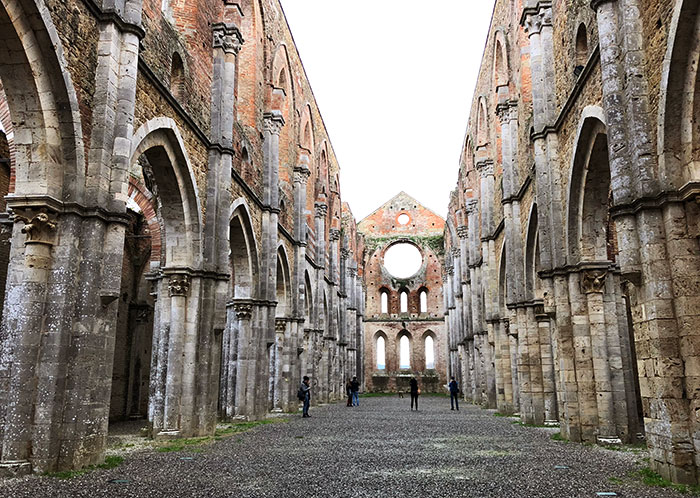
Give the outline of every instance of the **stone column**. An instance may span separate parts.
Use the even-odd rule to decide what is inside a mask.
[[[235,415],[248,418],[255,415],[255,392],[259,387],[255,374],[257,361],[256,341],[254,337],[253,315],[256,311],[257,306],[250,300],[235,299],[229,305],[235,317],[232,333],[236,346],[237,352],[235,360],[235,384],[227,387],[235,391]],[[234,358],[228,358],[231,363]]]
[[[28,473],[32,470],[30,460],[32,454],[33,432],[32,427],[35,423],[34,406],[36,395],[36,377],[40,374],[38,361],[43,331],[44,302],[49,274],[52,264],[52,248],[54,244],[57,221],[55,214],[42,211],[27,210],[15,214],[14,241],[21,245],[22,233],[26,236],[23,261],[17,261],[22,268],[11,267],[8,272],[15,275],[21,274],[20,284],[11,289],[22,296],[22,300],[5,307],[3,318],[4,328],[9,333],[6,337],[0,369],[8,374],[5,415],[0,470],[3,474],[12,475]],[[38,413],[41,426],[43,416]],[[15,326],[7,330],[9,323]]]

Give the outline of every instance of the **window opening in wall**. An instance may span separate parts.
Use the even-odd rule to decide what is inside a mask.
[[[408,294],[405,290],[400,293],[400,312],[403,313],[407,313],[408,311]]]
[[[381,313],[385,314],[388,313],[388,294],[385,290],[380,293],[381,307]]]
[[[423,290],[420,293],[420,313],[425,313],[428,311],[427,300],[427,291]]]
[[[381,336],[377,338],[376,344],[377,370],[383,370],[386,368],[385,351],[385,339]]]
[[[409,223],[410,219],[410,218],[406,213],[398,215],[398,220],[397,220],[400,225],[406,225]]]
[[[425,340],[425,353],[426,369],[435,369],[434,346],[434,341],[431,336],[427,336]]]
[[[185,78],[184,69],[184,65],[181,56],[176,52],[174,52],[172,58],[170,85],[171,94],[179,101],[184,95]]]
[[[423,259],[421,252],[416,246],[410,243],[405,242],[392,245],[386,252],[384,256],[384,266],[391,275],[397,278],[407,278],[413,276],[420,270]]]
[[[576,36],[576,57],[574,73],[577,78],[583,71],[587,62],[588,56],[588,46],[586,25],[582,22],[578,28]]]
[[[400,340],[400,369],[410,369],[410,342],[408,337],[404,335]]]

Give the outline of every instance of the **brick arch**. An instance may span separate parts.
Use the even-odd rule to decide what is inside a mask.
[[[161,252],[162,248],[161,233],[161,228],[156,214],[153,196],[143,183],[131,176],[128,186],[128,197],[139,209],[146,220],[151,238],[151,254],[149,260],[152,264],[160,265],[161,260]]]

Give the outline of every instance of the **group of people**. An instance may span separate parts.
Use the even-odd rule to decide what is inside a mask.
[[[310,380],[308,376],[304,376],[297,395],[299,400],[303,402],[302,417],[306,418],[310,417],[309,413],[309,408],[311,396],[311,391]],[[359,390],[360,384],[356,376],[346,382],[347,406],[349,407],[359,406]],[[455,410],[459,411],[459,406],[458,402],[459,396],[459,387],[454,377],[450,377],[452,378],[447,386],[450,392],[451,410]],[[417,379],[413,377],[409,380],[411,399],[411,411],[415,410],[418,411],[418,399],[420,392]]]

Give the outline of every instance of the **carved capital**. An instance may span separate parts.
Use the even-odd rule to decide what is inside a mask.
[[[605,289],[605,284],[607,272],[603,270],[589,270],[581,273],[581,292],[585,294],[596,293],[603,293]]]
[[[512,121],[517,120],[517,115],[518,105],[517,101],[509,101],[498,105],[496,111],[502,125],[504,125]]]
[[[331,228],[329,231],[329,238],[331,242],[334,242],[339,240],[340,239],[340,235],[341,233],[339,229]]]
[[[234,312],[238,320],[249,320],[252,315],[253,304],[249,302],[234,302],[233,305]]]
[[[541,1],[534,7],[526,8],[521,19],[521,23],[529,36],[541,33],[542,28],[548,26],[552,27],[552,9],[551,2],[547,1]]]
[[[452,266],[447,266],[445,269],[445,273],[450,276],[454,275],[454,267]]]
[[[318,217],[322,217],[322,218],[327,216],[328,206],[324,203],[317,202],[316,204],[315,202],[315,216]]]
[[[341,258],[346,260],[349,259],[351,255],[351,251],[347,249],[341,249]],[[348,269],[348,273],[349,272],[353,269]]]
[[[188,275],[177,274],[175,275],[171,275],[168,283],[169,293],[170,297],[178,296],[182,297],[186,297],[188,295],[190,286],[190,279]]]
[[[294,182],[299,184],[306,185],[310,176],[311,172],[310,172],[309,168],[304,165],[301,165],[294,168]]]
[[[30,208],[13,208],[14,215],[14,220],[23,222],[24,226],[20,231],[27,235],[27,243],[32,243],[53,245],[54,241],[55,228],[57,227],[57,223],[56,214],[47,212],[45,209],[38,210]]]
[[[459,248],[453,248],[451,252],[453,257],[455,258],[459,258],[461,256],[461,252]]]
[[[213,47],[222,49],[227,53],[237,55],[244,41],[242,36],[238,28],[231,24],[221,23],[217,23],[212,26],[213,34]]]
[[[457,227],[457,233],[459,238],[462,239],[466,239],[468,236],[468,227],[464,225]]]
[[[475,198],[471,198],[466,201],[466,205],[465,208],[468,215],[477,214],[479,205],[479,199]]]
[[[268,132],[274,135],[279,135],[283,126],[285,125],[285,121],[280,111],[273,111],[271,112],[267,112],[263,114],[263,128],[264,132]]]
[[[275,331],[279,333],[284,333],[286,330],[287,320],[283,318],[277,318],[275,321]]]
[[[618,0],[591,0],[590,5],[593,10],[597,12],[598,8],[603,4],[616,2]]]
[[[476,167],[479,172],[482,179],[494,176],[494,172],[493,161],[489,160],[485,160],[478,163]]]

